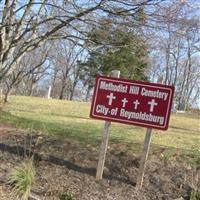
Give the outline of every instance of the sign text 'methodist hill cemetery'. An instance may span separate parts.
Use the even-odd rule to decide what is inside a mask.
[[[166,130],[168,127],[170,111],[171,111],[173,93],[174,91],[174,87],[157,84],[127,80],[108,77],[98,76],[96,80],[96,84],[94,92],[91,110],[90,115],[93,118],[106,120],[142,126]]]
[[[142,156],[140,162],[140,166],[136,183],[136,188],[140,189],[142,186],[145,168],[149,150],[151,139],[152,132],[152,128],[167,130],[169,123],[169,119],[171,110],[172,102],[174,91],[174,87],[170,86],[152,83],[137,81],[128,80],[117,78],[102,76],[97,76],[96,81],[90,114],[90,117],[97,119],[105,120],[101,147],[99,155],[99,159],[97,169],[96,178],[101,179],[102,177],[108,143],[108,130],[111,121],[147,127],[146,135],[145,137]],[[119,72],[117,76],[119,77]]]

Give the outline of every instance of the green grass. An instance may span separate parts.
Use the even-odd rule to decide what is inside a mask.
[[[33,130],[38,130],[53,135],[58,135],[64,137],[86,144],[96,145],[100,143],[102,129],[104,122],[102,121],[91,119],[89,117],[90,103],[51,99],[49,100],[44,98],[30,97],[12,96],[10,103],[4,106],[2,114],[0,116],[1,121],[7,121],[16,127],[29,128]],[[187,151],[199,148],[200,144],[200,122],[197,115],[189,114],[172,114],[170,121],[170,126],[167,131],[153,130],[153,136],[152,141],[153,147],[160,146],[168,148],[182,149]],[[146,129],[144,128],[116,123],[112,123],[110,130],[110,144],[116,145],[120,145],[121,149],[125,148],[140,150],[144,139]]]
[[[21,197],[21,199],[26,200],[28,200],[31,190],[32,187],[35,181],[35,169],[32,158],[26,158],[25,160],[13,169],[10,175],[8,184],[9,183],[13,185],[13,193],[17,196]]]
[[[200,191],[194,191],[191,193],[190,200],[200,200]]]

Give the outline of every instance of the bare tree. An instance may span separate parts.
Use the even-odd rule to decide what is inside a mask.
[[[72,101],[75,90],[75,89],[79,81],[80,68],[81,67],[77,64],[78,60],[82,59],[84,52],[86,53],[83,48],[76,44],[69,41],[64,41],[58,40],[52,43],[51,44],[51,52],[50,61],[52,68],[52,84],[53,94],[55,97],[55,90],[59,90],[61,92],[57,95],[59,99],[68,98]],[[59,87],[60,89],[57,88]]]
[[[187,4],[175,1],[170,4],[168,4],[163,7],[159,5],[158,13],[163,13],[162,14],[158,14],[158,18],[156,22],[161,29],[156,29],[154,39],[150,41],[152,48],[151,54],[154,61],[151,71],[153,76],[159,78],[162,74],[163,80],[161,81],[165,84],[174,85],[176,88],[175,96],[175,100],[177,105],[177,109],[181,109],[185,110],[190,105],[190,101],[194,100],[193,96],[197,97],[195,99],[197,100],[198,95],[196,95],[197,90],[195,86],[199,87],[198,78],[199,74],[198,70],[196,66],[196,61],[198,56],[197,52],[199,51],[195,48],[199,46],[200,25],[199,18],[196,17],[195,13],[195,9],[191,9]]]
[[[43,75],[44,77],[44,72],[48,69],[48,65],[44,66],[44,62],[45,63],[47,58],[48,52],[44,47],[42,50],[40,49],[32,51],[27,54],[21,59],[20,63],[16,64],[16,68],[10,73],[5,77],[5,95],[4,102],[8,102],[8,97],[14,87],[16,88],[22,81],[25,81],[27,87],[30,86],[28,95],[32,95],[34,86],[36,82],[40,80]]]
[[[126,16],[133,16],[141,6],[149,5],[153,5],[160,2],[160,0],[143,0],[139,1],[123,0],[120,1],[116,0],[107,1],[109,0],[75,1],[61,1],[41,0],[37,1],[33,0],[20,1],[14,0],[1,0],[0,27],[0,80],[13,70],[16,62],[19,63],[23,56],[29,51],[36,49],[48,40],[58,38],[64,38],[70,40],[79,39],[84,41],[87,32],[86,28],[88,24],[96,24],[95,18],[108,14],[114,15],[123,18]]]

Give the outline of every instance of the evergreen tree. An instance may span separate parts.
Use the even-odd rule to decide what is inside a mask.
[[[90,89],[94,84],[94,79],[97,74],[109,74],[110,71],[115,70],[120,70],[121,74],[121,77],[130,79],[139,80],[149,80],[145,73],[147,66],[147,60],[148,56],[147,47],[144,38],[137,34],[132,31],[122,30],[114,24],[107,23],[91,31],[89,35],[89,41],[93,41],[87,44],[90,49],[96,49],[91,51],[88,58],[86,62],[80,63],[82,69],[81,78],[86,85],[90,84]]]

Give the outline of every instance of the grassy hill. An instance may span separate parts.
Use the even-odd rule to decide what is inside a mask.
[[[12,96],[9,103],[4,106],[3,112],[0,117],[1,121],[10,123],[16,127],[28,128],[34,131],[35,130],[48,134],[61,136],[76,141],[85,145],[100,145],[102,128],[104,123],[103,121],[89,119],[90,103],[61,100],[48,99],[42,98],[32,97]],[[172,114],[170,121],[170,125],[168,131],[153,130],[152,146],[155,147],[157,146],[173,148],[185,150],[192,150],[200,147],[200,120],[198,115],[190,114]],[[146,129],[135,126],[119,124],[120,123],[112,123],[110,130],[110,144],[118,144],[122,148],[136,151],[141,149]]]
[[[96,168],[101,140],[101,134],[104,122],[95,120],[89,118],[90,103],[65,101],[32,97],[26,97],[12,96],[11,101],[7,104],[3,106],[3,112],[0,112],[0,158],[1,162],[0,173],[0,199],[17,199],[10,197],[11,193],[7,181],[9,173],[23,160],[23,156],[31,155],[31,152],[35,153],[35,158],[36,182],[33,186],[33,191],[39,191],[40,198],[45,200],[56,199],[67,199],[73,195],[74,199],[89,199],[94,197],[98,199],[102,199],[102,193],[106,195],[103,199],[110,199],[111,196],[121,199],[135,199],[139,200],[148,199],[163,199],[163,193],[168,195],[166,199],[177,199],[181,196],[188,200],[191,195],[191,188],[199,188],[199,184],[195,177],[200,161],[200,140],[199,119],[196,114],[172,114],[168,131],[153,130],[153,135],[149,158],[147,164],[142,192],[140,193],[136,192],[134,187],[138,176],[139,158],[142,148],[146,129],[134,126],[112,123],[110,130],[110,138],[104,170],[104,179],[99,182],[95,179]],[[27,128],[30,130],[25,130],[20,128]]]

